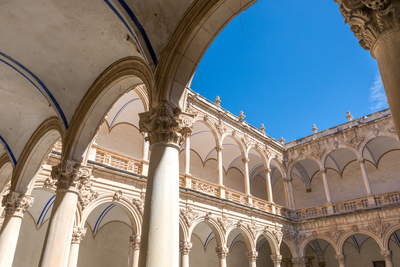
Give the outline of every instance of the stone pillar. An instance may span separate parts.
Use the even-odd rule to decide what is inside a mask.
[[[189,132],[188,132],[186,133],[185,134],[185,153],[184,170],[185,174],[190,174],[190,146],[191,148],[190,142],[191,136]]]
[[[365,165],[365,161],[364,159],[360,159],[359,161],[362,174],[364,182],[368,196],[369,196],[373,195],[369,179],[366,169]]]
[[[269,168],[265,168],[264,171],[265,171],[266,179],[267,194],[268,200],[269,202],[273,203],[273,196],[271,180],[270,173],[271,173],[271,169]]]
[[[79,250],[80,243],[85,235],[87,229],[85,228],[75,227],[73,230],[71,246],[68,263],[68,267],[76,267],[78,262]]]
[[[247,257],[249,262],[249,267],[256,267],[256,262],[258,254],[258,252],[256,251],[250,250],[252,251],[247,251],[246,254]]]
[[[292,263],[293,267],[306,267],[306,265],[307,259],[304,257],[301,257],[297,258],[292,258]]]
[[[218,172],[218,182],[220,186],[223,186],[223,169],[222,158],[222,154],[223,146],[217,145],[215,148],[217,152],[217,156]]]
[[[142,175],[148,176],[149,158],[149,142],[147,141],[148,137],[147,133],[145,133],[144,136],[143,148],[142,153],[142,162],[143,160],[142,169]]]
[[[141,239],[141,244],[139,262],[139,267],[147,267],[166,266],[177,267],[179,264],[179,150],[182,143],[185,132],[191,132],[193,121],[193,115],[181,112],[179,108],[175,108],[164,101],[150,111],[139,114],[140,118],[139,126],[141,132],[147,132],[151,150],[150,161],[145,200]]]
[[[330,193],[328,181],[326,171],[328,171],[324,168],[325,169],[321,169],[320,171],[322,174],[323,181],[325,192],[326,197],[328,205],[330,203],[332,203],[331,195]]]
[[[138,267],[139,265],[139,261],[140,247],[141,239],[140,235],[132,235],[131,237],[130,235],[131,252],[131,256],[130,267]]]
[[[249,158],[243,156],[242,161],[244,165],[244,181],[245,193],[249,195],[250,195],[250,188],[249,171],[248,166]]]
[[[191,249],[193,245],[192,242],[186,241],[181,241],[180,244],[181,262],[181,267],[189,267],[189,254]]]
[[[385,266],[388,267],[392,267],[394,266],[392,260],[392,252],[389,250],[383,250],[381,251],[380,252],[380,253],[385,261]]]
[[[279,267],[281,266],[282,256],[283,255],[271,255],[271,258],[273,262],[274,266],[275,267]]]
[[[296,209],[295,204],[294,195],[293,193],[292,180],[291,178],[283,177],[284,185],[286,191],[287,197],[287,204],[288,208],[293,210]]]
[[[347,266],[345,264],[345,259],[346,259],[345,255],[340,254],[336,254],[338,255],[335,255],[335,257],[337,260],[339,264],[339,267],[343,267]]]
[[[359,40],[359,44],[365,49],[371,51],[371,54],[377,61],[390,108],[396,128],[400,129],[400,61],[398,60],[400,57],[400,25],[398,10],[400,10],[400,1],[352,1],[336,0],[340,7],[340,11],[345,20],[350,26],[350,29]],[[400,130],[396,133],[400,136]]]
[[[16,192],[11,192],[3,197],[2,204],[5,208],[6,212],[0,234],[0,267],[11,267],[13,262],[18,239],[22,222],[24,212],[33,205],[34,197],[29,195],[22,195]]]
[[[54,267],[52,266],[66,267],[68,263],[74,226],[75,215],[77,207],[79,191],[84,186],[83,190],[86,190],[90,183],[92,167],[83,166],[79,163],[69,161],[65,161],[53,167],[51,175],[56,182],[57,187],[55,200],[53,206],[48,228],[45,239],[39,264],[40,267]]]
[[[226,258],[229,251],[229,249],[227,247],[223,246],[221,247],[216,247],[216,249],[215,250],[219,258],[219,267],[227,267],[226,262]]]

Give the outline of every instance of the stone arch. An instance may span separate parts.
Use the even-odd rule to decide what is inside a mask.
[[[192,4],[182,19],[164,50],[165,53],[159,63],[155,74],[157,87],[161,89],[157,93],[157,98],[167,100],[175,106],[183,107],[184,101],[182,96],[186,87],[190,82],[199,62],[206,51],[216,37],[228,23],[242,11],[246,9],[256,1],[252,0],[247,0],[239,3],[233,0],[223,1],[196,2]]]
[[[274,154],[276,155],[272,155],[268,160],[268,165],[267,165],[270,169],[271,167],[271,163],[273,160],[276,164],[277,169],[281,172],[282,175],[286,174],[285,167],[284,167],[282,162],[278,155]]]
[[[126,213],[130,220],[132,229],[132,233],[140,235],[141,231],[142,217],[140,211],[132,204],[132,200],[128,199],[127,197],[123,196],[118,200],[114,200],[114,194],[110,193],[105,193],[107,194],[102,194],[95,200],[88,204],[86,208],[84,209],[80,218],[81,218],[78,225],[83,228],[85,224],[88,217],[93,210],[102,204],[111,202],[121,208]]]
[[[336,147],[329,148],[322,156],[321,159],[322,164],[325,169],[325,164],[326,160],[330,154],[336,150],[341,149],[346,149],[351,151],[356,155],[357,159],[357,160],[361,159],[361,155],[359,154],[357,149],[353,148],[352,146],[341,144],[340,144]]]
[[[247,155],[245,148],[245,146],[243,142],[239,139],[237,135],[232,132],[225,132],[221,137],[220,141],[222,146],[225,139],[225,138],[229,136],[231,138],[236,142],[241,152],[242,157],[246,157]]]
[[[186,224],[185,221],[185,220],[181,214],[179,216],[179,224],[181,228],[183,236],[182,237],[181,239],[180,237],[180,241],[190,241],[190,238],[189,229]]]
[[[221,136],[220,136],[218,131],[215,127],[209,120],[205,121],[202,117],[195,117],[194,121],[193,119],[193,124],[197,122],[200,123],[201,123],[208,127],[213,135],[213,136],[215,140],[215,145],[216,147],[219,143],[220,145],[220,140]]]
[[[237,230],[243,237],[245,241],[247,250],[255,250],[256,248],[256,242],[257,238],[256,237],[248,228],[243,226],[244,225],[233,224],[226,230],[226,234],[224,238],[225,239],[225,243],[227,243],[229,235],[233,230]]]
[[[339,238],[337,243],[338,249],[338,254],[344,254],[344,246],[347,239],[353,235],[358,234],[363,234],[372,238],[373,239],[374,239],[381,249],[381,250],[384,248],[382,242],[379,237],[374,234],[370,231],[362,229],[360,229],[356,232],[352,230],[345,233]]]
[[[150,108],[152,101],[152,90],[154,78],[151,70],[144,60],[137,57],[128,57],[118,61],[113,64],[102,73],[91,86],[74,114],[63,145],[62,155],[62,159],[71,159],[80,162],[83,160],[87,149],[102,123],[105,116],[115,102],[125,93],[133,89],[138,85],[144,84],[149,92]]]
[[[305,155],[303,158],[301,157],[296,158],[293,162],[290,163],[288,168],[289,172],[289,175],[291,175],[292,171],[296,164],[306,159],[311,160],[317,163],[319,168],[319,169],[323,169],[324,167],[323,161],[319,161],[315,158],[309,155]]]
[[[309,242],[313,241],[314,240],[320,239],[324,240],[330,244],[334,249],[337,255],[338,253],[339,255],[339,250],[335,242],[330,238],[326,236],[320,235],[319,235],[316,237],[312,235],[308,237],[300,244],[299,249],[299,256],[301,257],[305,257],[306,248]]]
[[[55,142],[61,137],[62,129],[61,123],[57,117],[51,117],[42,123],[34,133],[26,145],[14,170],[11,181],[11,191],[16,191],[22,193],[29,193],[32,191],[34,184],[34,179],[41,165],[50,152]]]
[[[2,192],[9,181],[13,171],[13,166],[11,161],[8,155],[6,154],[5,154],[1,157],[0,158],[0,192]]]
[[[372,133],[367,136],[366,137],[360,144],[358,150],[359,155],[363,156],[363,152],[367,144],[374,139],[382,137],[389,137],[399,141],[399,140],[398,136],[394,133],[386,131],[382,132],[378,132],[378,134],[377,135]]]
[[[214,233],[216,240],[217,245],[220,246],[226,245],[226,242],[224,232],[217,220],[208,214],[202,214],[197,217],[196,218],[189,226],[184,218],[182,218],[183,222],[184,220],[187,227],[188,225],[188,239],[186,240],[190,241],[193,231],[198,224],[200,223],[204,223],[208,225]],[[182,216],[181,214],[180,219],[180,221]]]
[[[277,241],[275,237],[271,232],[267,231],[262,231],[256,235],[254,243],[255,241],[255,244],[260,236],[264,236],[266,239],[271,249],[272,255],[280,255],[280,245]]]
[[[268,160],[267,156],[262,149],[261,149],[259,144],[250,144],[246,151],[247,156],[251,150],[254,149],[259,155],[262,160],[265,169],[268,165]]]
[[[283,241],[288,247],[292,255],[292,258],[298,258],[299,256],[299,248],[293,240],[286,235],[284,235],[282,239],[282,243]]]
[[[382,248],[389,250],[389,244],[391,236],[398,230],[400,229],[400,224],[396,224],[394,225],[389,227],[384,233],[382,237]]]

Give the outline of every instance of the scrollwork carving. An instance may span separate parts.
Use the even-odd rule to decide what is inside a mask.
[[[2,204],[5,208],[6,212],[7,213],[5,214],[12,215],[22,216],[24,212],[26,212],[28,208],[32,206],[34,201],[34,196],[28,195],[23,195],[16,192],[9,192],[8,194],[3,196],[2,203]]]

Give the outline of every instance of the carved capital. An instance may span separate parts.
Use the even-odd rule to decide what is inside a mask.
[[[148,133],[148,137],[146,137],[146,141],[149,141],[151,145],[160,142],[171,143],[180,146],[184,139],[184,135],[192,132],[193,120],[194,115],[183,112],[178,108],[174,108],[166,101],[162,101],[157,107],[150,111],[139,114],[140,118],[139,124],[140,132]]]
[[[86,233],[87,229],[85,228],[78,227],[74,227],[72,235],[72,243],[79,244],[82,240]]]
[[[183,255],[188,255],[193,245],[193,243],[192,242],[184,241],[180,241],[180,247],[179,245],[180,251],[180,253]]]
[[[223,246],[219,246],[215,248],[215,250],[217,254],[220,259],[226,259],[227,255],[229,251],[229,249],[227,247]]]
[[[323,169],[320,169],[321,174],[322,173],[326,173],[327,172],[326,168],[321,168]]]
[[[344,264],[345,262],[346,256],[342,254],[338,254],[336,255],[335,256],[336,260],[340,263],[338,264]]]
[[[139,250],[140,248],[141,240],[141,236],[139,235],[133,235],[131,236],[130,237],[130,244],[133,250]]]
[[[28,195],[23,195],[16,192],[9,192],[8,194],[3,196],[2,204],[5,208],[6,212],[6,216],[7,215],[23,216],[23,213],[27,211],[27,209],[33,205],[34,200],[34,196]]]
[[[362,158],[358,160],[360,164],[364,164],[365,163],[365,159]]]
[[[264,168],[264,172],[267,174],[269,174],[271,171],[271,169],[267,167],[268,168]]]
[[[249,262],[256,262],[258,254],[258,252],[256,251],[250,250],[252,251],[247,251],[246,254],[247,257]]]
[[[392,251],[388,250],[384,250],[380,251],[380,253],[385,261],[391,261],[392,259]]]
[[[271,257],[270,255],[271,259],[273,262],[275,266],[280,266],[280,264],[282,260],[282,255],[271,255]]]
[[[215,149],[218,153],[219,152],[223,150],[223,146],[221,145],[219,145],[215,147]]]
[[[249,158],[243,157],[242,158],[242,162],[245,164],[249,162]]]
[[[55,186],[56,184],[58,191],[59,189],[74,190],[79,190],[79,186],[81,182],[83,183],[91,178],[92,168],[93,167],[83,166],[79,163],[77,163],[70,161],[66,161],[64,162],[52,167],[52,171],[51,174],[52,178],[56,181]]]
[[[298,257],[300,258],[293,258],[291,259],[293,267],[300,267],[305,266],[305,265],[307,261],[307,259],[303,257]]]
[[[343,0],[337,1],[340,5],[339,9],[346,23],[350,25],[350,29],[359,41],[360,46],[367,50],[371,49],[375,40],[382,34],[388,30],[397,26],[400,24],[399,20],[400,16],[399,9],[400,5],[398,1],[384,0]]]

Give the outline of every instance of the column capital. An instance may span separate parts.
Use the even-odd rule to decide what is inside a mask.
[[[242,162],[245,164],[249,162],[249,158],[245,157],[242,157]]]
[[[86,233],[87,229],[82,227],[74,227],[72,235],[72,241],[71,243],[75,244],[79,244],[82,240]]]
[[[146,140],[150,142],[151,145],[161,142],[174,144],[180,146],[184,140],[184,136],[192,133],[194,115],[184,112],[182,112],[180,108],[174,107],[166,101],[162,101],[158,106],[150,111],[139,114],[140,119],[139,124],[140,132],[148,133]]]
[[[267,168],[264,168],[264,172],[268,174],[269,172],[270,174],[271,170],[269,167],[265,167]]]
[[[360,46],[367,50],[373,50],[374,42],[384,33],[388,30],[400,25],[399,16],[400,18],[400,5],[398,1],[384,0],[337,0],[341,14],[345,20],[345,23],[349,24],[351,30],[359,41]]]
[[[277,266],[278,265],[279,267],[282,260],[282,255],[270,255],[272,262],[273,260],[274,266]]]
[[[246,253],[247,259],[248,257],[249,262],[256,262],[258,256],[258,252],[256,251],[250,250],[252,251],[247,251]]]
[[[307,261],[308,260],[304,257],[300,257],[296,258],[292,258],[291,260],[293,265],[293,267],[301,267],[305,265]]]
[[[282,177],[283,181],[287,183],[290,182],[292,182],[293,179],[290,177],[284,177],[286,176]]]
[[[23,195],[19,193],[15,192],[11,192],[6,195],[4,195],[2,200],[2,204],[5,208],[6,212],[6,215],[22,216],[26,212],[28,208],[32,206],[34,201],[34,196],[28,195]]]
[[[182,255],[188,255],[193,245],[193,243],[188,241],[180,241],[180,251]]]
[[[215,248],[215,250],[217,254],[220,259],[226,259],[227,255],[229,251],[229,249],[227,247],[223,246],[219,246]]]
[[[365,159],[362,158],[358,160],[360,164],[364,164],[365,163]]]
[[[336,255],[335,256],[336,260],[340,263],[338,264],[344,264],[346,259],[346,256],[342,254],[338,254]]]
[[[327,171],[327,169],[325,168],[321,168],[320,171],[322,173],[326,173]]]
[[[380,252],[380,253],[385,261],[392,261],[392,251],[388,250],[383,250],[381,251]]]
[[[216,151],[219,152],[223,150],[223,146],[221,145],[217,145],[215,148]]]
[[[52,178],[56,181],[57,190],[64,189],[77,191],[79,186],[80,182],[88,180],[91,176],[92,172],[92,167],[87,166],[83,166],[79,163],[67,160],[57,165],[52,167],[52,171],[51,174]]]
[[[140,250],[141,238],[141,236],[139,235],[134,235],[130,236],[130,244],[133,250]]]

